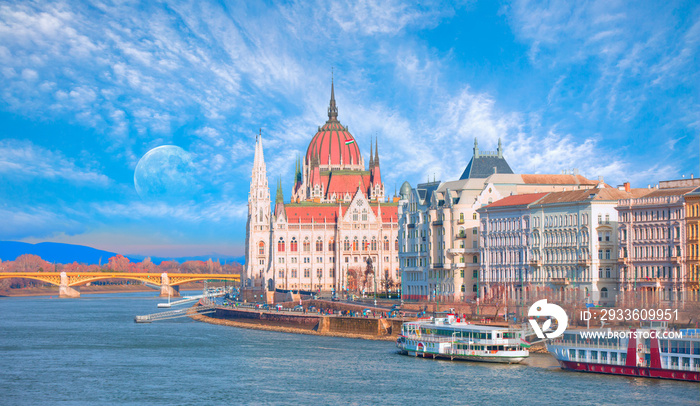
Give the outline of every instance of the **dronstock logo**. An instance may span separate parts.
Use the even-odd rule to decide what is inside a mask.
[[[547,338],[555,338],[561,336],[564,332],[568,325],[568,317],[565,311],[559,306],[555,304],[549,304],[545,298],[536,302],[531,306],[528,313],[529,321],[534,331],[538,338],[542,339],[546,338],[544,332],[549,330],[552,322],[551,316],[556,320],[558,325],[555,331],[546,333]],[[546,320],[541,329],[538,323],[533,317],[550,317]]]

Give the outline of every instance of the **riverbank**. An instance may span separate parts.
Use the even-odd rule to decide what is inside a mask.
[[[342,317],[308,314],[288,314],[271,311],[264,311],[241,309],[228,309],[218,308],[213,317],[205,315],[195,315],[189,316],[194,320],[211,324],[250,329],[298,334],[351,338],[378,341],[389,341],[394,342],[398,337],[402,320],[394,319],[361,318],[353,317]],[[543,342],[532,345],[529,351],[534,354],[548,354]]]

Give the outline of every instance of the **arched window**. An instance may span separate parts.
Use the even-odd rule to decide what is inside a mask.
[[[285,252],[285,242],[283,238],[280,238],[278,242],[278,252]]]
[[[476,220],[477,218],[477,213],[473,213],[473,220]]]
[[[369,249],[369,244],[366,238],[367,237],[363,237],[362,244],[362,250],[365,251]]]
[[[258,244],[259,252],[260,255],[264,255],[265,253],[265,243],[262,241],[261,240]]]
[[[395,241],[394,250],[397,251],[399,250],[399,244],[398,239],[395,239]]]
[[[461,292],[463,292],[464,294],[465,290],[465,286],[463,283],[461,286]]]
[[[474,264],[478,263],[478,257],[479,256],[475,255],[473,257],[473,263],[476,263]]]
[[[371,241],[371,250],[376,251],[377,249],[377,243],[376,239],[373,238]]]
[[[293,252],[297,252],[298,250],[298,243],[295,237],[293,237],[290,243],[290,251]]]
[[[358,221],[358,214],[356,209],[355,211],[353,211],[352,217],[353,221]]]
[[[350,251],[351,247],[350,242],[348,237],[346,237],[344,241],[344,250],[346,251]]]
[[[320,237],[319,237],[316,242],[316,251],[318,252],[322,252],[323,250],[323,242]]]
[[[359,249],[359,242],[357,238],[358,237],[355,237],[352,243],[352,247],[353,251],[358,251]]]
[[[328,243],[328,251],[333,252],[335,251],[335,243],[334,239],[331,238]]]
[[[601,290],[601,298],[608,298],[608,292],[607,288],[603,287]]]
[[[475,284],[473,284],[473,288],[472,290],[473,292],[477,292],[477,285]]]
[[[389,245],[388,237],[385,237],[384,242],[384,249],[385,251],[389,251],[390,248]]]
[[[307,237],[304,241],[303,244],[303,251],[306,252],[310,252],[310,242]]]
[[[366,209],[363,209],[362,212],[362,221],[367,221],[368,219],[368,217]]]

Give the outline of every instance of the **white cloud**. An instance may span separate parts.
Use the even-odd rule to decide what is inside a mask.
[[[65,180],[77,185],[88,185],[102,187],[108,186],[112,181],[102,173],[88,168],[80,168],[71,159],[64,156],[59,152],[49,150],[35,145],[28,141],[12,140],[0,140],[0,173],[15,178],[40,178],[54,180]]]

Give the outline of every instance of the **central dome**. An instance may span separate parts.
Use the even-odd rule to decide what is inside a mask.
[[[364,163],[359,148],[355,139],[341,123],[337,119],[337,109],[334,96],[334,87],[332,82],[330,105],[328,111],[329,120],[321,127],[311,140],[307,150],[305,161],[307,165],[311,163],[315,156],[318,160],[318,164],[321,169],[351,169],[364,170]]]

